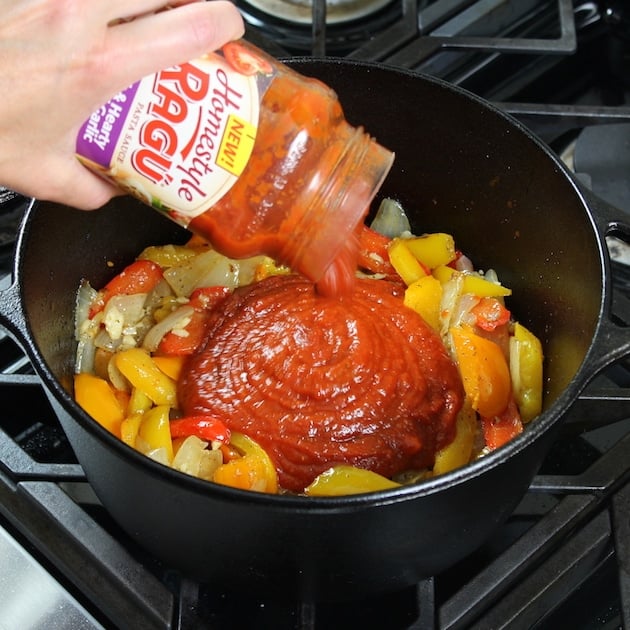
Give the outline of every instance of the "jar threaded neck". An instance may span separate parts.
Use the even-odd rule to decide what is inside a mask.
[[[296,206],[302,209],[300,219],[295,224],[292,237],[287,240],[280,256],[286,264],[315,281],[319,280],[353,236],[357,228],[367,214],[371,203],[392,165],[394,154],[380,145],[360,127],[355,128],[346,123],[347,128],[342,147],[339,140],[330,150],[331,159],[324,159],[322,168],[313,175],[313,180]]]

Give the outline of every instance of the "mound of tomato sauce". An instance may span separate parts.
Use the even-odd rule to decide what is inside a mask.
[[[352,293],[340,299],[320,296],[313,285],[296,275],[273,276],[255,284],[238,289],[213,311],[205,341],[187,363],[179,381],[178,399],[185,415],[204,413],[221,418],[232,430],[247,434],[264,448],[276,466],[281,487],[299,493],[318,475],[335,464],[350,464],[390,477],[405,471],[432,467],[435,452],[454,439],[455,421],[464,396],[459,373],[438,336],[417,313],[403,305],[401,285],[383,280],[358,279]]]

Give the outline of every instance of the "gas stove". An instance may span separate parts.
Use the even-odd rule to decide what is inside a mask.
[[[630,628],[630,372],[630,361],[621,361],[593,381],[570,410],[558,438],[520,505],[490,541],[452,568],[397,593],[357,601],[336,603],[263,601],[216,592],[152,558],[124,534],[99,503],[76,460],[35,373],[19,346],[0,329],[0,396],[5,403],[0,428],[0,627],[21,628],[252,628],[302,629],[384,627],[396,629],[517,628]],[[247,22],[247,38],[277,57],[328,56],[373,60],[436,76],[478,94],[519,119],[554,150],[584,184],[623,213],[630,213],[630,9],[622,2],[460,0],[245,0],[237,2]],[[0,199],[0,283],[10,283],[13,240],[27,200],[3,190]],[[622,322],[630,323],[630,260],[625,243],[609,240],[613,260],[614,314]]]

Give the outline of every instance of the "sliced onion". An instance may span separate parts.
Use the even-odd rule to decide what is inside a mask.
[[[78,340],[75,362],[75,373],[93,373],[95,360],[96,346],[95,348],[93,337],[85,335]]]
[[[98,293],[85,279],[81,283],[76,295],[75,314],[75,336],[77,340],[81,338],[85,330],[85,324],[88,320],[90,308]]]
[[[170,466],[167,451],[165,447],[157,448],[145,451],[144,454],[148,457],[159,463]]]
[[[87,281],[83,280],[77,292],[75,308],[75,338],[77,341],[77,348],[75,358],[75,373],[89,372],[93,372],[94,368],[94,361],[96,348],[94,342],[94,338],[98,331],[99,327],[97,322],[89,319],[89,314],[90,308],[98,293]]]
[[[180,307],[165,317],[149,329],[144,338],[141,346],[150,352],[157,350],[159,344],[162,339],[167,333],[176,328],[183,328],[194,312],[194,308],[187,304]]]
[[[488,269],[483,275],[484,278],[489,281],[495,283],[500,284],[497,272],[493,269]]]
[[[203,450],[207,447],[207,443],[196,436],[188,436],[181,444],[175,455],[172,463],[172,467],[180,471],[193,476],[198,476],[201,458]]]
[[[271,259],[265,256],[256,256],[248,258],[239,261],[239,265],[238,286],[243,286],[251,284],[255,280],[257,268],[261,265],[263,265]]]
[[[174,295],[170,285],[163,279],[148,293],[144,306],[147,313],[150,314],[162,304],[163,298]]]
[[[106,327],[108,318],[110,313],[114,313],[114,317],[122,316],[121,324],[123,328],[133,327],[145,316],[146,312],[144,307],[147,297],[147,293],[140,293],[129,295],[120,295],[112,296],[108,301],[104,310],[103,320]]]
[[[476,317],[472,314],[472,310],[479,302],[479,298],[472,294],[467,293],[462,295],[456,300],[450,324],[450,327],[466,325],[474,325],[476,321]]]
[[[121,344],[121,339],[114,340],[104,328],[99,330],[99,331],[94,338],[94,344],[96,348],[100,348],[106,350],[110,352],[114,352],[118,349]]]
[[[446,340],[448,337],[448,333],[456,307],[457,300],[461,294],[463,285],[463,278],[462,274],[454,274],[443,286],[443,290],[440,305],[440,331],[443,339]]]
[[[212,481],[216,470],[223,462],[223,457],[220,450],[205,449],[202,453],[199,468],[198,475],[200,478]]]
[[[180,471],[190,475],[211,481],[216,470],[223,462],[223,458],[222,453],[218,450],[207,449],[208,443],[196,436],[190,435],[181,444],[176,453],[172,463],[172,467]]]
[[[223,286],[234,288],[238,287],[239,275],[239,263],[223,256],[214,250],[209,250],[197,255],[184,263],[170,268],[164,271],[164,277],[178,297],[188,297],[198,287]]]
[[[403,207],[398,201],[390,198],[385,198],[381,203],[373,220],[370,225],[370,227],[381,234],[393,238],[401,235],[406,232],[410,232],[411,228],[410,223]]]
[[[466,256],[462,254],[456,259],[455,266],[456,270],[464,272],[474,272],[474,267],[472,261]]]

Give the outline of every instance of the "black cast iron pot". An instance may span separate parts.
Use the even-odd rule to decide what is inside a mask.
[[[341,599],[401,588],[453,565],[483,543],[515,508],[539,467],[570,405],[596,372],[630,352],[630,334],[611,324],[609,274],[604,235],[610,231],[627,232],[603,203],[585,198],[561,163],[519,124],[476,97],[436,80],[377,65],[335,60],[293,62],[298,71],[324,80],[338,92],[350,123],[362,125],[397,156],[381,194],[399,199],[410,215],[415,232],[448,231],[479,268],[495,267],[503,283],[514,290],[509,304],[516,316],[542,339],[545,353],[545,411],[512,443],[472,465],[420,484],[373,494],[329,499],[263,495],[211,484],[168,469],[131,450],[96,424],[74,402],[71,388],[74,355],[73,320],[75,293],[83,276],[98,287],[132,260],[146,245],[185,240],[189,235],[157,213],[128,198],[117,199],[99,211],[87,213],[47,203],[34,203],[27,213],[19,235],[13,284],[0,294],[0,319],[30,356],[91,485],[109,512],[132,537],[169,565],[193,577],[246,595]]]

